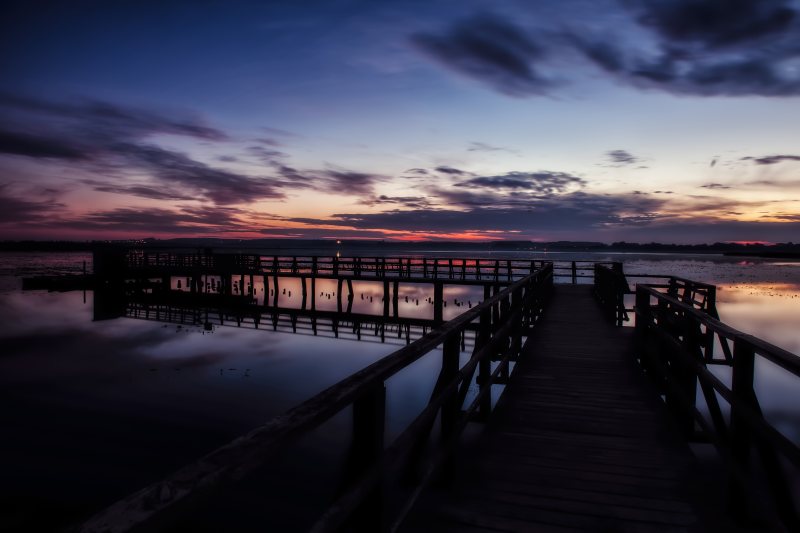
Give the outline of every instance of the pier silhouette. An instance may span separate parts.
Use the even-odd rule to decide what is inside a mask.
[[[800,448],[763,417],[754,385],[754,366],[759,358],[794,376],[800,376],[798,357],[719,322],[715,286],[676,277],[653,277],[632,289],[621,264],[566,265],[566,283],[554,283],[557,269],[548,261],[392,258],[267,258],[254,255],[168,254],[158,257],[129,252],[96,261],[96,290],[105,306],[97,318],[124,316],[182,323],[263,327],[319,335],[321,331],[397,339],[406,345],[262,426],[94,515],[78,531],[123,531],[184,528],[247,477],[261,471],[273,456],[343,411],[352,412],[352,436],[338,488],[327,507],[298,518],[297,529],[320,531],[688,531],[742,528],[799,530],[794,484],[800,462]],[[394,440],[386,442],[386,381],[419,359],[440,353],[439,376],[428,403]],[[397,284],[422,283],[431,285],[435,310],[431,319],[399,316]],[[445,322],[443,287],[452,284],[482,286],[484,298]],[[356,297],[350,283],[365,280],[382,283],[383,300],[379,313],[354,313],[348,304]],[[726,467],[712,479],[701,479],[688,443],[713,443]],[[292,309],[277,305],[281,278],[302,277],[302,305]],[[321,279],[336,281],[337,310],[317,310],[315,282]],[[731,376],[727,382],[710,369],[726,367]],[[579,275],[592,277],[592,284],[575,284]],[[259,300],[256,279],[263,276],[263,295]],[[635,327],[621,327],[634,318]],[[505,386],[498,400],[497,385]]]

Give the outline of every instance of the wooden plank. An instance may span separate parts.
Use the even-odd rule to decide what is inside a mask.
[[[544,319],[528,339],[519,362],[479,443],[469,452],[476,459],[463,469],[453,491],[431,490],[408,523],[407,531],[424,531],[435,522],[437,529],[457,531],[460,526],[506,531],[572,530],[645,531],[684,531],[698,522],[688,497],[692,459],[685,444],[679,441],[658,397],[634,363],[632,330],[614,327],[605,319],[586,286],[559,286]]]

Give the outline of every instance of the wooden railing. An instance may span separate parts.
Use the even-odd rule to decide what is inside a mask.
[[[414,342],[352,375],[270,422],[158,482],[114,504],[82,525],[78,530],[86,532],[119,532],[176,522],[187,504],[196,503],[268,462],[271,452],[305,435],[348,407],[353,409],[353,434],[346,476],[349,482],[334,503],[322,514],[312,531],[336,531],[344,528],[375,532],[394,529],[401,522],[424,487],[437,473],[444,478],[452,476],[455,467],[452,452],[462,430],[470,420],[486,420],[492,408],[492,384],[506,382],[510,363],[519,356],[525,336],[539,321],[552,288],[553,272],[551,263],[546,265]],[[389,446],[384,445],[386,380],[441,345],[442,349],[441,370],[427,405]],[[464,330],[478,321],[478,330],[471,357],[460,367],[461,338]],[[384,488],[393,483],[402,488],[402,497],[385,498]],[[475,377],[480,389],[465,407],[470,385]],[[438,419],[440,428],[437,435],[433,430]]]
[[[594,263],[594,292],[609,319],[621,326],[626,322],[630,321],[629,313],[633,312],[635,308],[626,306],[626,296],[635,294],[635,290],[631,289],[628,278],[638,279],[659,280],[659,283],[645,283],[648,287],[662,291],[688,305],[705,313],[714,318],[719,318],[716,306],[716,286],[675,276],[647,274],[626,274],[623,269],[623,263],[619,262]],[[726,362],[715,359],[708,362],[712,364]]]
[[[591,260],[579,260],[563,261],[553,260],[554,276],[555,281],[559,283],[575,284],[579,284],[585,279],[587,283],[594,278],[594,273],[595,265],[610,265],[614,262],[599,262]]]
[[[765,419],[754,386],[756,359],[766,360],[796,378],[800,377],[800,358],[778,347],[729,327],[715,318],[714,293],[712,286],[675,278],[675,282],[657,287],[639,284],[636,291],[636,329],[639,343],[638,360],[645,372],[653,377],[687,437],[695,437],[695,423],[703,431],[702,437],[714,444],[728,464],[731,475],[730,492],[732,509],[745,512],[749,503],[760,496],[761,486],[758,481],[753,481],[755,471],[766,481],[767,505],[774,504],[777,515],[788,531],[800,531],[796,498],[790,479],[796,480],[800,466],[800,448]],[[732,367],[730,386],[709,370],[708,364],[724,364]],[[708,413],[702,412],[696,404],[698,382]],[[725,416],[719,402],[726,402],[730,416]],[[753,451],[757,452],[758,461],[754,462]]]
[[[148,268],[221,270],[253,273],[261,275],[374,278],[477,281],[497,282],[506,284],[520,279],[543,266],[544,262],[540,260],[445,258],[305,256],[269,256],[254,254],[202,254],[147,252],[130,250],[127,256],[128,267],[134,269]]]
[[[617,326],[621,326],[629,320],[628,311],[625,306],[625,295],[631,293],[627,280],[623,271],[622,263],[613,263],[609,265],[598,263],[594,267],[594,292],[605,313]]]

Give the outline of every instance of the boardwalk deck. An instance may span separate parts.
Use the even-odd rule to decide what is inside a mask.
[[[557,288],[545,319],[528,342],[491,422],[470,453],[464,453],[458,480],[445,490],[430,489],[406,524],[405,531],[690,531],[702,529],[689,501],[692,458],[687,445],[681,442],[658,398],[634,363],[629,350],[633,349],[632,328],[616,328],[604,319],[587,286],[561,286]]]

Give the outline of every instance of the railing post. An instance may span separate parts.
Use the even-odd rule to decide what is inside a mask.
[[[457,387],[444,401],[441,408],[441,432],[442,444],[446,446],[455,434],[461,407],[458,401],[459,397]],[[444,340],[441,379],[445,386],[456,378],[459,368],[460,344],[460,334],[454,333]],[[441,482],[450,483],[455,476],[456,469],[455,450],[451,450],[444,460],[441,469]]]
[[[481,401],[479,408],[479,416],[482,421],[488,420],[491,410],[492,403],[491,390],[491,358],[492,354],[486,354],[479,360],[479,371],[477,381],[481,392],[488,388]],[[487,345],[491,339],[491,312],[488,308],[481,311],[480,318],[478,336],[476,340],[476,351]]]
[[[511,351],[512,355],[511,360],[517,361],[522,350],[522,320],[524,319],[524,315],[522,293],[522,289],[518,288],[511,294],[511,303],[510,314],[513,314],[516,310],[518,308],[523,311],[520,316],[520,320],[515,322],[512,326],[511,331]]]
[[[644,287],[637,286],[635,301],[635,314],[636,318],[635,329],[640,338],[640,342],[644,340],[650,320],[650,296]]]
[[[699,325],[695,323],[692,316],[687,313],[683,313],[681,326],[683,340],[682,345],[684,353],[672,358],[671,365],[673,372],[672,378],[684,397],[684,401],[676,400],[675,404],[677,423],[686,437],[691,440],[694,435],[694,410],[696,406],[697,388],[697,377],[694,370],[694,362],[702,362],[701,348],[699,334]]]
[[[384,449],[386,388],[383,382],[374,387],[353,403],[353,438],[350,453],[349,467],[346,475],[348,483],[353,483],[365,472],[380,459]],[[383,490],[380,482],[369,494],[354,512],[351,521],[354,530],[364,532],[379,532],[384,529],[383,510]]]
[[[731,404],[731,422],[730,426],[731,450],[734,459],[739,465],[743,472],[749,472],[752,439],[746,422],[741,414],[740,405],[752,405],[755,395],[753,388],[755,355],[753,347],[747,342],[737,337],[734,341],[734,349],[732,373],[732,390],[735,402]],[[744,487],[731,478],[729,492],[731,511],[741,517],[747,517],[747,500]]]

